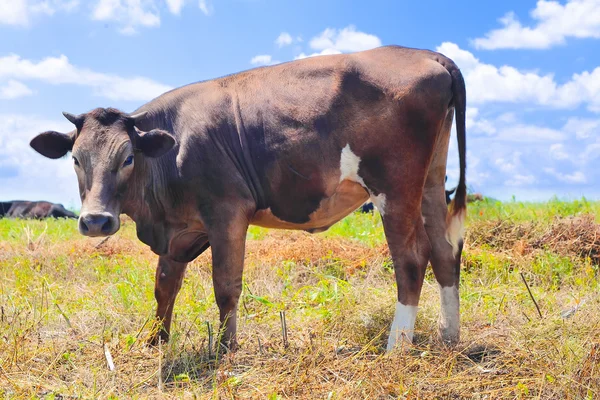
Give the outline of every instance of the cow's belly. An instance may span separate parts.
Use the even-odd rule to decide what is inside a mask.
[[[321,200],[318,208],[308,216],[309,218],[308,222],[300,224],[282,220],[274,215],[270,209],[258,210],[251,221],[251,224],[269,228],[306,230],[313,233],[324,231],[332,225],[340,220],[362,205],[369,197],[367,190],[358,183],[348,180],[344,180],[337,185],[332,195]]]

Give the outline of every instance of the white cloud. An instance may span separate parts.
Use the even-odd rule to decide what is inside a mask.
[[[330,55],[341,54],[342,52],[338,50],[334,49],[325,49],[321,51],[321,52],[308,54],[308,55],[302,52],[297,56],[293,59],[297,60],[312,57],[324,55]]]
[[[572,37],[577,38],[600,38],[600,2],[596,0],[569,0],[563,5],[556,1],[539,0],[530,14],[537,23],[533,26],[523,26],[511,11],[499,20],[503,27],[489,32],[482,38],[478,38],[472,41],[473,45],[478,49],[499,49],[503,48],[518,49],[545,49],[565,42],[566,38]]]
[[[28,25],[29,21],[29,15],[27,5],[25,0],[6,0],[1,2],[0,3],[0,23],[2,24],[18,26],[24,26]]]
[[[79,206],[79,198],[75,173],[73,169],[72,162],[68,157],[57,160],[50,160],[36,153],[29,145],[30,140],[38,133],[49,130],[57,130],[65,133],[72,129],[72,124],[65,119],[57,121],[40,118],[34,115],[15,115],[5,114],[0,116],[0,186],[2,190],[0,195],[3,200],[40,200],[61,201],[65,202],[65,206],[74,205]]]
[[[309,45],[312,49],[318,51],[308,54],[302,52],[294,58],[295,60],[324,55],[330,55],[366,50],[381,46],[381,41],[377,36],[358,31],[351,25],[340,30],[328,28],[318,35],[312,38]],[[301,41],[300,36],[297,41]]]
[[[567,174],[556,171],[554,168],[544,168],[544,171],[558,179],[559,181],[571,184],[580,184],[588,182],[584,173],[580,171],[576,171],[571,174]]]
[[[556,104],[565,104],[578,105],[582,103],[588,103],[588,109],[593,112],[600,113],[600,67],[596,67],[592,72],[585,71],[579,74],[574,74],[571,80],[558,88],[557,93],[557,99]]]
[[[311,39],[310,46],[312,49],[322,51],[327,50],[341,52],[353,52],[366,50],[381,46],[381,41],[377,36],[358,31],[351,25],[340,30],[329,28],[325,29],[321,34]]]
[[[280,48],[289,45],[293,43],[293,39],[291,35],[290,34],[286,32],[282,32],[277,38],[275,42]]]
[[[381,41],[377,36],[370,34],[358,31],[352,24],[340,30],[338,29],[328,28],[310,40],[309,46],[314,52],[302,52],[294,57],[295,60],[324,55],[330,55],[339,54],[347,52],[354,52],[371,49],[382,45]],[[297,36],[295,39],[287,32],[282,32],[275,41],[280,48],[291,44],[294,42],[300,43],[303,41],[301,36]]]
[[[24,84],[18,81],[10,79],[4,86],[0,86],[0,99],[13,99],[26,96],[33,94],[33,91]]]
[[[569,134],[575,134],[578,139],[583,139],[593,137],[600,137],[600,119],[592,119],[582,118],[572,117],[574,118],[569,118],[563,129],[563,130]]]
[[[484,118],[478,118],[479,114],[479,109],[472,107],[467,107],[466,114],[466,128],[468,132],[478,133],[482,133],[486,135],[490,135],[495,134],[497,130],[494,122]],[[453,124],[453,129],[455,129],[455,124]]]
[[[94,94],[115,100],[147,101],[172,88],[144,77],[134,77],[126,78],[115,75],[95,72],[91,70],[72,65],[66,56],[62,55],[58,57],[49,57],[37,62],[21,58],[18,54],[0,57],[0,83],[11,79],[28,80],[36,80],[55,85],[62,84],[71,84],[93,88]]]
[[[185,0],[166,0],[167,5],[170,12],[176,15],[179,15],[184,5]]]
[[[494,108],[486,108],[486,114],[482,116],[481,109],[471,107],[467,108],[467,162],[468,166],[467,181],[471,189],[495,197],[507,199],[514,193],[529,199],[537,198],[541,200],[555,194],[559,196],[598,196],[597,184],[600,174],[596,166],[600,156],[600,136],[591,131],[576,139],[576,132],[584,131],[600,125],[600,119],[569,119],[562,126],[556,127],[530,124],[520,118],[519,113],[505,112],[498,114],[493,113]],[[447,171],[449,183],[457,178],[458,168],[455,132],[454,131],[450,146]],[[480,128],[483,120],[492,127],[492,131],[487,133]],[[540,196],[533,196],[537,192]]]
[[[206,0],[199,0],[199,4],[198,5],[203,14],[204,14],[207,16],[213,15],[212,14],[214,10],[211,4]]]
[[[481,62],[471,53],[450,42],[445,42],[437,47],[437,51],[453,59],[461,69],[466,80],[468,91],[468,102],[476,104],[480,104],[492,102],[526,103],[557,108],[573,108],[586,103],[588,109],[595,112],[600,112],[600,66],[590,72],[586,71],[572,76],[571,80],[561,85],[556,82],[552,74],[540,75],[535,72],[522,71],[510,66],[503,66],[499,67]]]
[[[160,26],[161,20],[159,11],[164,2],[170,13],[176,15],[180,15],[185,5],[191,1],[187,0],[95,0],[96,2],[92,15],[92,19],[102,21],[115,21],[119,26],[119,32],[126,35],[136,34],[141,26],[150,28]],[[202,13],[208,16],[213,13],[213,6],[206,0],[198,0],[198,6]]]
[[[141,0],[99,0],[94,9],[92,15],[92,19],[100,21],[114,21],[120,24],[119,32],[126,35],[137,34],[137,27],[141,26],[146,27],[156,27],[160,25],[160,17],[154,2],[146,2],[142,4]]]
[[[522,153],[518,151],[514,151],[510,156],[510,160],[509,158],[502,158],[502,157],[495,159],[494,163],[499,170],[506,173],[515,173],[520,171],[524,168],[521,159]]]
[[[512,187],[525,186],[530,185],[536,182],[536,177],[532,174],[527,172],[521,160],[522,153],[517,151],[510,156],[510,159],[501,157],[494,160],[494,164],[498,170],[508,177],[504,182],[504,185]]]
[[[589,164],[591,165],[592,160],[600,159],[600,139],[598,143],[594,143],[587,145],[584,151],[581,156],[581,163],[585,164]],[[597,167],[594,168],[597,170]],[[596,165],[598,164],[594,164],[594,166]]]
[[[101,21],[111,21],[117,24],[119,32],[126,35],[137,34],[139,27],[159,27],[161,22],[159,9],[165,5],[171,14],[179,15],[185,5],[190,0],[93,0],[91,16],[92,20]],[[19,26],[29,26],[33,17],[39,15],[53,16],[57,11],[70,12],[79,6],[81,0],[0,0],[0,24]],[[198,0],[198,6],[202,13],[210,16],[213,12],[213,6],[206,0]]]
[[[273,60],[271,55],[265,55],[258,55],[254,57],[249,62],[253,65],[272,65],[280,63],[280,61],[274,60]]]
[[[466,81],[468,90],[468,100],[473,103],[484,103],[492,101],[519,102],[533,101],[539,103],[549,101],[555,89],[555,84],[551,75],[541,76],[534,73],[523,73],[512,67],[504,66],[499,68],[490,64],[483,63],[471,53],[461,49],[455,43],[445,42],[437,47],[437,51],[453,59],[462,71]]]
[[[94,87],[96,95],[104,97],[113,100],[144,101],[148,101],[173,88],[144,77],[139,77],[125,78],[113,75],[100,74],[98,81],[87,83]]]
[[[52,8],[49,2],[45,1],[37,4],[35,4],[30,7],[30,11],[33,13],[46,14],[44,15],[52,16],[55,12],[54,8]]]
[[[565,146],[561,143],[555,143],[557,144],[552,144],[549,149],[550,155],[553,159],[558,160],[565,160],[569,159],[569,155],[565,150]]]
[[[530,174],[525,175],[523,174],[514,174],[516,175],[510,177],[509,179],[505,180],[504,184],[507,186],[526,186],[534,184],[536,181],[536,177]]]
[[[479,157],[471,151],[467,149],[467,157],[469,169],[468,170],[469,184],[478,186],[483,185],[488,182],[490,177],[490,173],[480,168],[481,162],[481,158]],[[453,163],[456,163],[453,173],[454,173],[452,181],[449,177],[449,182],[458,182],[459,176],[458,157],[453,159]],[[450,186],[454,186],[452,183]],[[450,176],[450,173],[447,174]]]
[[[509,178],[504,181],[504,185],[512,187],[525,186],[530,185],[536,182],[536,177],[532,174],[527,172],[521,160],[522,153],[517,151],[512,153],[510,159],[501,157],[495,159],[494,164],[498,170]]]
[[[70,11],[76,8],[79,4],[79,0],[2,0],[0,3],[0,24],[16,26],[30,26],[32,17],[43,14],[51,16],[57,11]]]
[[[554,141],[562,141],[567,137],[562,131],[546,127],[545,127],[520,123],[518,124],[503,126],[499,128],[496,138],[500,140],[508,141],[516,143],[530,143]]]
[[[55,3],[59,5],[58,8],[65,11],[70,12],[76,9],[77,9],[80,4],[80,0],[55,0]]]

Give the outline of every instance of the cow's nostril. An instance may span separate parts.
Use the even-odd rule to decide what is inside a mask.
[[[101,231],[102,229],[102,232],[107,234],[111,232],[112,230],[112,222],[110,218],[107,218],[103,225],[102,226]]]
[[[80,230],[82,233],[86,233],[90,230],[89,229],[86,223],[81,219],[80,218],[79,224]]]
[[[94,214],[86,213],[80,217],[79,229],[81,233],[87,236],[104,236],[112,234],[115,227],[115,223],[114,219],[110,214],[106,213],[102,213]]]

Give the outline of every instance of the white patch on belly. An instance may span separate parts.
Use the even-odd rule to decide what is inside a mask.
[[[340,169],[341,173],[340,178],[340,183],[344,180],[349,180],[360,184],[366,188],[366,186],[362,178],[358,174],[359,166],[361,159],[355,154],[354,154],[350,148],[348,143],[342,150],[341,154],[340,163]]]
[[[408,344],[412,344],[414,329],[418,307],[416,306],[407,306],[397,301],[395,314],[388,339],[387,350],[388,352],[403,341]]]
[[[382,216],[385,211],[386,198],[385,194],[381,193],[375,196],[372,192],[366,185],[362,177],[360,177],[358,173],[361,160],[351,149],[348,143],[342,150],[340,160],[340,183],[344,180],[349,180],[358,183],[365,188],[369,192],[370,198],[379,211]]]
[[[441,310],[439,328],[442,336],[442,340],[449,342],[457,342],[459,335],[459,326],[460,322],[459,305],[459,294],[456,286],[444,287],[440,287]]]

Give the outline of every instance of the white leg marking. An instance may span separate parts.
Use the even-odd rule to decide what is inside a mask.
[[[381,193],[377,196],[371,195],[370,199],[378,210],[379,210],[380,214],[383,216],[385,212],[386,198],[385,194]]]
[[[390,351],[403,340],[409,344],[412,343],[414,332],[414,328],[418,307],[416,306],[406,306],[397,301],[395,315],[391,328],[387,346],[387,351]]]
[[[466,211],[462,210],[457,214],[451,217],[451,218],[447,225],[446,235],[446,239],[453,249],[453,253],[455,257],[458,255],[459,246],[459,242],[463,240],[464,234],[464,224]]]
[[[440,287],[441,310],[439,328],[442,336],[442,340],[449,342],[454,342],[458,341],[460,325],[459,298],[458,288],[456,286],[444,287]]]

